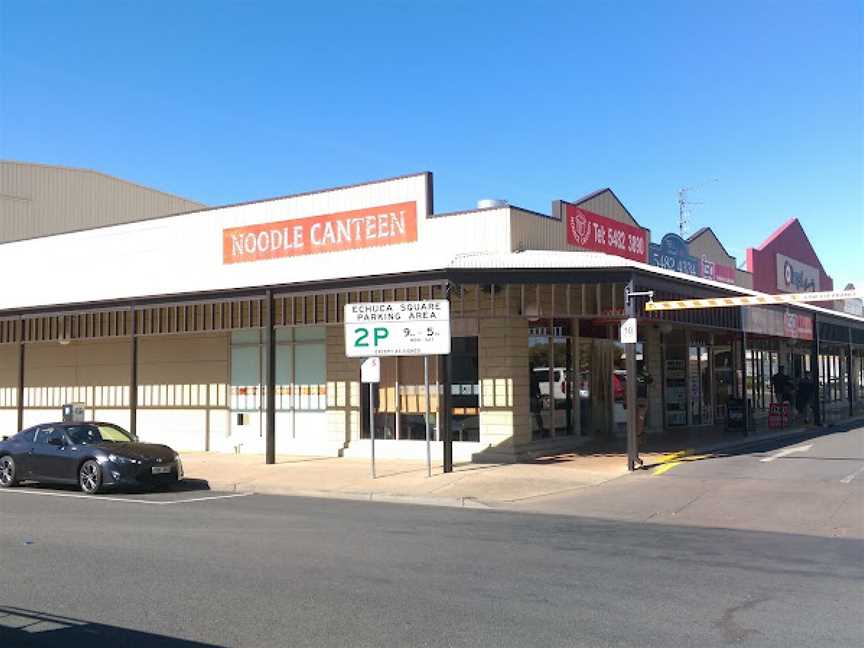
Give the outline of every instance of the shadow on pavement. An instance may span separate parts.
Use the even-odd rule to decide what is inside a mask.
[[[208,481],[204,479],[186,478],[180,481],[169,485],[156,487],[124,488],[107,488],[93,497],[97,498],[101,495],[162,493],[187,492],[210,491],[211,489]],[[29,489],[59,491],[71,493],[80,493],[80,487],[73,485],[50,483],[26,482],[21,485]]]
[[[70,648],[100,646],[98,645],[123,648],[219,648],[216,644],[203,643],[101,624],[45,613],[12,607],[0,607],[0,646],[28,648]]]

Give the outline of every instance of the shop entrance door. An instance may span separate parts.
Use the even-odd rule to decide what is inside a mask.
[[[614,394],[616,390],[613,371],[615,355],[619,351],[612,340],[582,337],[580,341],[580,372],[579,383],[580,417],[582,434],[599,439],[608,439],[614,434],[613,413]]]
[[[712,393],[712,379],[709,346],[694,346],[690,345],[688,352],[688,396],[690,420],[690,425],[709,425],[713,423]]]
[[[574,394],[576,390],[576,375],[574,365],[574,341],[569,335],[569,322],[560,320],[543,321],[529,330],[529,354],[531,425],[533,439],[540,439],[564,436],[573,434],[575,429],[574,402]]]

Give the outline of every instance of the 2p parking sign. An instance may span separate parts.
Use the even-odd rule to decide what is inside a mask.
[[[346,357],[409,356],[445,355],[450,353],[450,323],[449,302],[444,300],[413,301],[345,304],[344,310]]]

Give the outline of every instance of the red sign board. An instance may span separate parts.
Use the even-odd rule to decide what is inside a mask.
[[[748,306],[743,309],[743,321],[744,329],[748,332],[772,336],[809,341],[813,339],[813,317],[803,314],[755,306]]]
[[[362,248],[374,247],[417,241],[417,214],[415,201],[344,212],[224,229],[223,234],[223,263],[228,264]]]
[[[732,284],[736,284],[736,269],[733,267],[715,263],[703,255],[701,260],[702,274],[704,278],[720,282]]]
[[[648,235],[644,230],[577,207],[574,205],[566,204],[567,238],[569,244],[586,249],[623,257],[640,262],[646,262],[648,250]]]

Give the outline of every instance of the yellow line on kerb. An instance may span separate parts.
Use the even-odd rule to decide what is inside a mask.
[[[671,462],[676,461],[682,458],[690,455],[694,453],[695,449],[691,448],[690,448],[672,453],[665,455],[659,458],[657,462],[659,464],[663,464]]]
[[[715,456],[712,454],[690,454],[694,452],[692,449],[673,454],[680,455],[676,458],[665,461],[661,460],[660,465],[655,468],[652,472],[652,476],[656,476],[664,474],[673,468],[684,463],[697,461]],[[668,455],[671,457],[674,455]]]
[[[651,474],[655,476],[661,475],[682,463],[681,461],[669,461],[671,462],[664,463],[656,468],[654,470]]]

